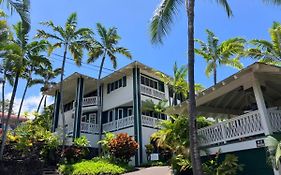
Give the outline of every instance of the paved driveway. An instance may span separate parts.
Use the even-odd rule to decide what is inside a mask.
[[[153,167],[145,168],[141,168],[140,170],[124,174],[125,175],[171,175],[171,171],[169,167],[167,166],[160,166],[158,167]]]

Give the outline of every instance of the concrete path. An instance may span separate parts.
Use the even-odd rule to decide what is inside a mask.
[[[171,169],[167,166],[160,166],[158,167],[154,167],[144,168],[140,168],[139,170],[132,172],[124,174],[125,175],[171,175]]]

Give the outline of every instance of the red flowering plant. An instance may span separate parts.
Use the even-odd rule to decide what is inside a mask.
[[[118,133],[115,138],[111,139],[109,143],[108,142],[109,151],[110,155],[117,161],[123,163],[128,164],[131,158],[131,157],[135,155],[137,151],[139,146],[137,142],[130,136],[126,133]]]

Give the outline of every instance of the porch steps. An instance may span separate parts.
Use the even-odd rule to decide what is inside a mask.
[[[48,168],[44,168],[43,171],[43,175],[59,175],[59,173],[57,171],[56,167],[46,167]]]

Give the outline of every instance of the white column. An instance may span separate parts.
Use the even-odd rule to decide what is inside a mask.
[[[268,115],[268,112],[266,107],[265,102],[261,88],[261,86],[258,79],[255,78],[253,82],[253,88],[255,97],[259,112],[261,116],[261,120],[263,128],[265,132],[265,135],[270,135],[272,130],[271,129],[270,123]]]

